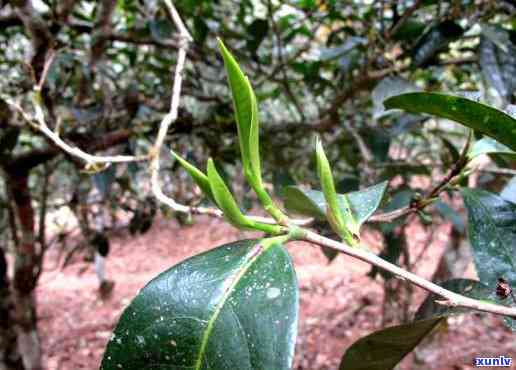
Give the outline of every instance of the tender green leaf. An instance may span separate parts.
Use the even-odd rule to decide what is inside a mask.
[[[473,252],[475,264],[480,281],[492,289],[496,287],[498,278],[505,278],[512,286],[516,286],[516,204],[507,201],[495,194],[482,190],[463,188],[462,193],[468,214],[468,233]]]
[[[330,165],[326,156],[321,142],[319,138],[316,139],[316,152],[317,170],[323,192],[324,198],[327,205],[326,210],[326,215],[329,222],[335,232],[348,242],[353,242],[353,239],[349,231],[358,234],[357,226],[350,209],[348,201],[345,195],[341,197],[341,202],[338,201]],[[341,203],[344,207],[340,207]]]
[[[236,226],[243,227],[249,227],[251,222],[243,215],[231,193],[224,182],[224,181],[217,171],[212,159],[210,158],[207,165],[207,175],[209,182],[210,188],[216,203],[223,212],[229,222]]]
[[[412,113],[428,113],[436,116],[453,120],[489,136],[506,145],[516,151],[516,120],[506,113],[484,104],[460,97],[436,93],[418,92],[420,93],[409,93],[389,98],[384,103],[385,107],[389,109],[403,109]]]
[[[201,171],[181,157],[173,151],[170,152],[174,157],[183,167],[188,173],[203,192],[205,195],[213,201],[215,200],[213,195],[211,189],[210,183],[208,177]]]
[[[295,186],[289,186],[285,188],[285,207],[292,211],[322,220],[326,219],[326,203],[322,192],[314,190],[304,190]],[[345,194],[350,206],[354,219],[359,227],[374,213],[381,203],[385,193],[388,182],[386,181],[358,191]],[[346,207],[341,198],[345,196],[339,193],[337,196],[340,208]]]
[[[437,317],[428,320],[418,321],[403,325],[395,326],[380,330],[360,339],[347,349],[341,361],[339,368],[341,370],[385,370],[392,369],[409,353],[420,343],[422,339],[432,331],[444,318]]]
[[[470,149],[468,153],[468,158],[471,159],[483,154],[508,154],[506,155],[516,156],[516,152],[512,150],[508,147],[500,143],[493,139],[485,137],[476,142]]]
[[[246,177],[251,185],[261,185],[261,178],[259,156],[259,135],[258,112],[256,98],[249,81],[242,71],[234,58],[219,38],[219,47],[222,54],[232,93],[237,125],[242,160]]]
[[[496,296],[495,291],[478,281],[469,279],[451,279],[439,284],[443,288],[468,297],[481,300],[495,300]],[[423,320],[440,316],[446,316],[473,311],[471,309],[459,308],[436,303],[437,300],[441,300],[442,298],[434,293],[430,293],[418,309],[415,315],[415,320]]]
[[[297,331],[299,299],[298,287],[294,269],[289,255],[282,245],[266,240],[246,240],[224,245],[186,260],[162,273],[147,284],[124,311],[108,344],[101,366],[102,370],[139,369],[246,370],[260,370],[265,369],[286,370],[291,368]]]

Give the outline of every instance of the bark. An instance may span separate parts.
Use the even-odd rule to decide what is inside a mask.
[[[0,370],[22,370],[23,366],[20,354],[17,347],[17,335],[12,324],[13,320],[13,309],[12,298],[10,293],[8,276],[7,275],[7,261],[3,249],[0,247]]]
[[[16,223],[16,228],[19,232],[15,253],[14,270],[11,292],[13,307],[13,320],[18,342],[18,350],[21,355],[24,368],[33,370],[42,369],[40,344],[37,331],[36,305],[34,292],[41,267],[42,255],[37,249],[35,233],[34,210],[31,203],[31,197],[28,185],[28,172],[14,173],[7,172],[6,177],[6,186],[13,205],[14,219]]]

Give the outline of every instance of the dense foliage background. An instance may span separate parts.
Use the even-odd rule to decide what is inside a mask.
[[[207,157],[213,157],[244,208],[251,209],[255,201],[243,179],[231,98],[216,40],[219,36],[239,61],[253,85],[260,105],[262,166],[266,185],[280,198],[284,186],[295,183],[318,188],[312,147],[315,132],[321,136],[334,172],[338,192],[347,192],[389,180],[389,199],[384,211],[411,206],[458,161],[467,136],[466,129],[449,121],[398,111],[384,111],[383,99],[402,92],[427,90],[457,93],[511,112],[516,90],[516,6],[513,1],[450,0],[378,1],[272,1],[188,0],[174,2],[194,39],[188,52],[179,118],[169,131],[163,148],[161,176],[164,192],[186,205],[205,204],[205,199],[168,151],[172,149],[204,170]],[[24,121],[4,100],[13,99],[28,111],[33,111],[30,94],[41,78],[49,52],[56,52],[42,91],[47,123],[65,140],[91,153],[146,155],[152,145],[164,113],[168,112],[178,46],[181,42],[162,2],[150,1],[50,1],[12,0],[0,2],[0,201],[0,368],[23,368],[14,339],[22,333],[31,338],[37,329],[33,294],[47,248],[62,248],[63,261],[80,249],[108,252],[110,231],[126,227],[131,234],[146,233],[160,210],[166,217],[177,217],[182,222],[196,222],[183,214],[175,214],[150,196],[147,163],[114,164],[107,168],[90,168],[64,153]],[[450,192],[429,208],[415,212],[430,232],[446,220],[454,222],[449,253],[443,257],[435,277],[439,281],[462,274],[454,269],[467,264],[459,245],[466,234],[456,195]],[[479,164],[480,169],[460,180],[498,193],[503,190],[507,199],[516,199],[515,162],[506,156],[494,155]],[[408,267],[403,218],[391,224],[373,223],[369,227],[383,231],[385,246],[381,256]],[[396,305],[403,286],[381,273],[392,305]],[[67,241],[67,235],[79,226],[85,241],[78,246]],[[386,317],[386,323],[406,318],[406,311],[398,317]],[[16,332],[10,323],[15,319],[21,329]],[[35,362],[40,352],[33,347]],[[331,233],[323,224],[320,232]],[[325,250],[330,259],[335,255]]]

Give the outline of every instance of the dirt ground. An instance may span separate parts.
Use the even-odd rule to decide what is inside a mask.
[[[126,235],[112,236],[111,251],[107,264],[108,277],[116,282],[111,296],[103,301],[98,294],[98,284],[92,264],[79,258],[63,270],[56,268],[56,249],[47,253],[44,269],[37,292],[39,322],[46,369],[53,370],[98,369],[104,348],[121,313],[138,291],[157,274],[188,257],[224,243],[252,235],[240,232],[221,221],[207,218],[199,218],[194,226],[180,226],[174,221],[162,219],[157,220],[150,231],[144,235],[133,237]],[[303,242],[288,246],[293,257],[300,285],[301,308],[297,349],[294,369],[316,370],[337,369],[342,354],[354,341],[381,327],[383,292],[381,279],[373,280],[366,276],[370,267],[364,263],[341,255],[329,264],[319,249]],[[516,359],[516,336],[503,326],[499,318],[488,315],[475,315],[450,318],[446,328],[440,330],[403,361],[401,369],[430,369],[435,370],[458,369],[472,369],[473,357],[478,356],[510,356]],[[443,225],[441,234],[429,248],[414,272],[427,277],[431,276],[444,245],[448,225]],[[423,247],[424,234],[418,224],[410,227],[410,241],[415,254]],[[426,294],[415,287],[415,299],[411,309],[413,313]],[[367,241],[373,249],[378,246],[373,236]]]

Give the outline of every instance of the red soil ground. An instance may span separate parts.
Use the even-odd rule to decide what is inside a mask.
[[[39,322],[46,369],[57,370],[98,369],[104,348],[121,313],[138,291],[155,275],[190,256],[225,243],[251,236],[238,231],[218,220],[199,218],[195,225],[181,227],[174,221],[159,219],[147,234],[135,237],[125,235],[113,237],[111,241],[111,252],[107,264],[108,277],[116,282],[110,298],[103,300],[98,295],[98,284],[92,264],[79,258],[63,270],[56,268],[57,250],[49,251],[37,293]],[[288,246],[294,260],[300,285],[301,307],[298,342],[294,369],[316,370],[337,369],[341,355],[357,339],[381,327],[383,292],[381,279],[374,281],[366,276],[370,266],[342,255],[329,264],[319,249],[303,243]],[[434,370],[459,369],[472,369],[473,358],[478,355],[495,356],[502,355],[516,357],[516,336],[503,326],[499,318],[488,315],[469,315],[449,319],[447,328],[440,330],[403,361],[401,369],[430,369]],[[448,228],[444,224],[439,238],[429,247],[415,272],[429,278],[442,251]],[[424,232],[415,224],[411,229],[411,248],[415,256],[424,244]],[[426,294],[415,287],[415,299],[410,309],[414,312]],[[371,236],[369,242],[373,249],[378,243]]]

